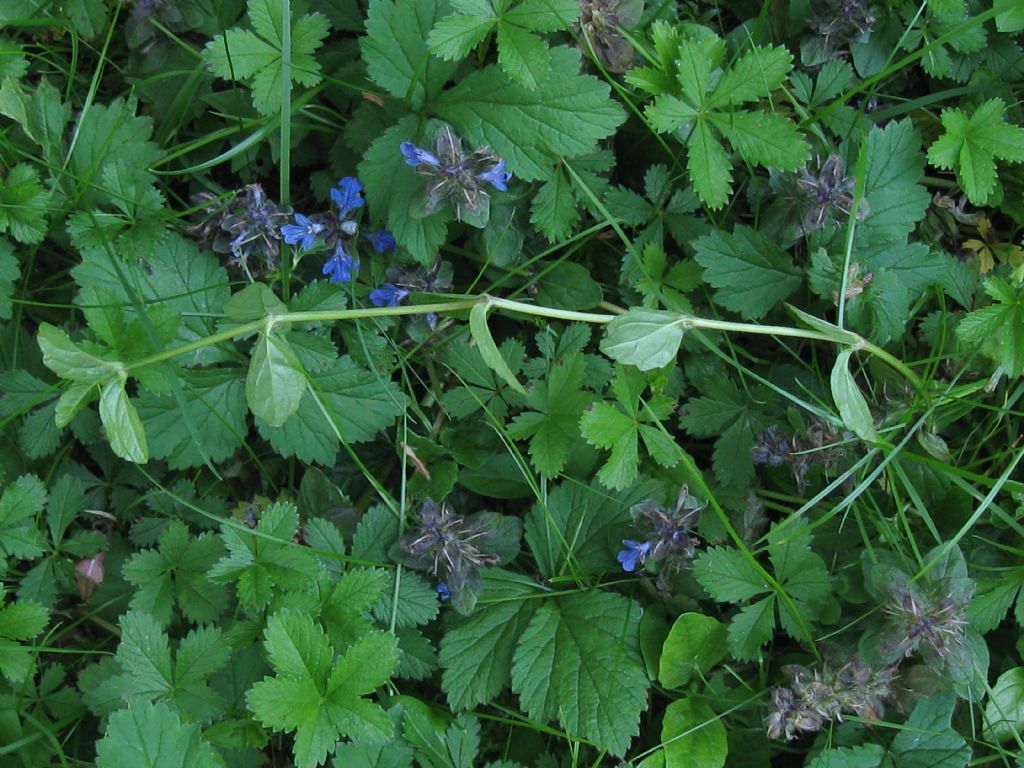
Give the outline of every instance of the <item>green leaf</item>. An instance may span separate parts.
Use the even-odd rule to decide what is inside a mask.
[[[133,593],[130,605],[134,608],[147,611],[158,621],[166,625],[171,622],[173,606],[177,604],[184,616],[193,622],[213,622],[226,607],[227,597],[224,588],[207,580],[206,573],[224,553],[223,544],[211,534],[194,538],[182,522],[175,520],[170,522],[160,537],[158,548],[138,551],[126,560],[123,570],[124,578],[139,588]]]
[[[882,765],[886,754],[884,747],[876,744],[865,744],[852,747],[845,747],[830,749],[824,749],[807,764],[807,768],[876,768]]]
[[[640,712],[646,707],[648,682],[639,650],[638,627],[642,610],[638,604],[612,593],[592,591],[551,598],[539,607],[522,635],[514,656],[512,672],[512,687],[519,695],[522,709],[530,718],[544,722],[557,718],[569,735],[586,739],[615,756],[624,755],[638,730]]]
[[[20,270],[14,247],[5,239],[0,239],[0,320],[10,320],[12,313],[12,305],[11,300],[14,289],[14,284],[20,275]]]
[[[694,563],[694,574],[698,581],[717,602],[734,603],[771,591],[771,587],[750,556],[734,548],[720,547],[712,547],[699,554]]]
[[[688,612],[682,614],[675,620],[663,645],[660,661],[659,679],[666,688],[678,688],[686,684],[693,673],[704,675],[725,656],[726,627],[713,618],[699,613]]]
[[[794,267],[788,254],[758,232],[743,225],[737,225],[732,234],[720,231],[701,238],[694,244],[696,259],[704,269],[704,280],[715,288],[715,301],[726,308],[737,312],[746,319],[759,319],[777,304],[785,299],[799,287],[802,281],[800,271]]]
[[[508,21],[536,32],[552,32],[569,29],[580,14],[580,7],[576,0],[523,0],[512,7],[504,14],[504,18]],[[622,11],[620,7],[620,22],[622,22]]]
[[[108,376],[116,371],[120,365],[116,362],[108,361],[86,351],[74,344],[63,330],[44,322],[39,327],[37,341],[42,352],[44,364],[60,377],[72,381],[93,383]]]
[[[33,648],[21,645],[18,641],[27,640],[36,636],[44,629],[49,619],[49,615],[45,607],[33,601],[21,600],[4,605],[4,590],[0,586],[0,671],[10,682],[18,684],[22,683],[31,672],[37,651]]]
[[[687,144],[687,167],[690,179],[698,195],[707,207],[713,210],[721,208],[728,200],[732,183],[731,164],[723,146],[706,120],[700,119],[694,125]]]
[[[0,576],[6,572],[6,558],[11,557],[24,560],[34,559],[43,553],[43,543],[41,535],[36,524],[36,519],[42,512],[46,504],[47,498],[45,485],[35,475],[23,475],[6,487],[0,497]]]
[[[202,466],[206,460],[221,462],[231,457],[242,445],[248,430],[242,368],[219,368],[188,371],[182,371],[179,376],[183,396],[184,412],[173,395],[158,395],[147,391],[143,392],[138,402],[139,415],[149,439],[150,454],[153,458],[166,460],[172,469],[183,469]],[[196,445],[188,426],[189,421],[202,437],[202,450]]]
[[[111,715],[104,737],[96,745],[98,768],[192,768],[199,766],[214,768],[224,765],[220,757],[208,743],[202,740],[199,729],[194,724],[183,724],[170,708],[160,703],[153,705],[147,702],[140,703]]]
[[[995,0],[994,7],[997,12],[996,21],[996,26],[999,32],[1007,33],[1016,32],[1024,29],[1024,9],[1014,0]]]
[[[985,708],[984,718],[985,724],[985,738],[992,739],[999,743],[1005,742],[1024,732],[1024,667],[1014,667],[1001,674],[992,689],[991,694]]]
[[[106,680],[86,698],[95,703],[106,696],[105,690],[111,691],[134,707],[143,702],[161,702],[172,708],[176,715],[186,720],[204,722],[224,713],[224,700],[209,685],[208,678],[228,662],[231,651],[224,641],[220,630],[214,627],[194,629],[181,641],[173,662],[167,634],[153,617],[143,611],[131,610],[120,618],[121,640],[115,658],[121,673]]]
[[[530,438],[529,452],[534,465],[543,476],[553,478],[561,472],[579,435],[578,423],[585,408],[593,402],[595,395],[583,391],[586,371],[585,358],[579,352],[568,355],[552,364],[545,380],[535,381],[527,394],[527,405],[532,409],[519,414],[508,426],[509,435],[516,439]]]
[[[479,608],[462,624],[446,632],[440,643],[440,660],[443,668],[442,683],[449,705],[453,711],[469,709],[481,704],[487,704],[512,683],[513,655],[517,642],[536,611],[537,601],[525,599],[512,599]]]
[[[721,768],[725,763],[728,752],[727,734],[724,724],[707,704],[695,698],[685,698],[671,702],[665,710],[660,738],[664,744],[665,768]]]
[[[498,21],[489,3],[478,3],[480,15],[452,14],[438,22],[431,31],[427,39],[427,44],[432,54],[449,61],[456,61],[464,58],[472,48],[482,42]]]
[[[873,442],[879,440],[874,425],[874,421],[869,407],[849,368],[852,350],[844,349],[837,357],[830,376],[830,385],[833,398],[845,425],[863,440]]]
[[[507,75],[528,90],[535,90],[548,74],[551,60],[551,53],[546,43],[538,36],[524,29],[506,23],[498,24],[497,42],[499,51],[498,62]]]
[[[617,366],[612,388],[617,400],[615,405],[605,402],[599,403],[583,414],[580,423],[581,434],[590,444],[611,450],[607,463],[598,473],[598,478],[607,486],[614,489],[624,489],[636,479],[639,466],[639,444],[641,439],[648,452],[655,461],[665,467],[673,467],[680,459],[680,450],[674,441],[660,427],[660,419],[666,418],[673,405],[670,399],[656,395],[646,402],[640,398],[646,386],[646,377],[633,367]]]
[[[776,599],[774,595],[770,595],[740,609],[732,619],[728,628],[727,645],[730,653],[737,659],[743,661],[757,661],[761,647],[773,637],[775,626],[775,609]]]
[[[542,182],[532,201],[530,221],[550,243],[557,242],[567,237],[579,219],[581,214],[574,195],[571,181],[561,166],[557,166],[549,178]]]
[[[428,50],[431,30],[447,10],[447,3],[442,0],[427,0],[417,3],[416,13],[407,13],[405,6],[393,0],[371,0],[367,11],[366,26],[367,36],[360,41],[363,55],[370,78],[396,98],[404,100],[413,110],[420,110],[424,104],[435,100],[455,71],[456,63],[430,57]]]
[[[277,429],[258,419],[257,428],[281,456],[297,456],[304,461],[333,465],[339,444],[338,433],[348,443],[372,441],[383,430],[391,426],[405,408],[406,398],[398,387],[379,373],[362,368],[348,356],[344,356],[323,372],[309,375],[309,386],[302,396],[297,410]]]
[[[245,387],[246,400],[252,413],[271,427],[280,427],[297,411],[306,389],[306,374],[301,369],[294,353],[283,336],[261,332],[252,352]]]
[[[968,764],[972,751],[965,740],[949,724],[958,699],[953,693],[933,695],[918,702],[901,730],[892,741],[891,750],[896,757],[896,764],[902,768],[962,768]]]
[[[617,316],[608,324],[600,346],[602,352],[617,362],[626,365],[633,365],[644,371],[660,368],[675,360],[684,332],[685,317],[675,313],[657,310],[632,307],[625,314]]]
[[[557,157],[573,158],[593,151],[598,141],[611,135],[625,118],[621,108],[609,98],[607,85],[594,77],[579,74],[580,57],[578,51],[560,46],[551,50],[551,70],[535,90],[529,90],[510,80],[496,65],[488,66],[468,76],[455,86],[440,94],[433,105],[437,115],[454,125],[471,144],[488,146],[504,159],[516,175],[526,181],[548,179],[552,177]]]
[[[141,464],[148,462],[149,456],[145,431],[135,407],[130,401],[125,389],[125,380],[121,378],[114,378],[103,383],[100,394],[99,413],[104,430],[112,449],[116,455],[128,461]]]
[[[784,46],[761,47],[753,45],[732,65],[715,86],[705,105],[708,109],[719,109],[757,100],[781,86],[786,76],[792,68],[793,57]]]
[[[277,612],[268,620],[264,644],[276,675],[253,685],[246,695],[247,705],[261,723],[275,731],[295,731],[294,754],[297,768],[311,768],[322,763],[334,750],[340,737],[347,736],[355,741],[384,742],[392,736],[393,725],[384,710],[363,696],[386,682],[397,664],[398,654],[395,638],[382,632],[373,632],[360,638],[337,660],[324,632],[307,614],[286,609]]]
[[[867,166],[865,177],[864,196],[869,212],[856,230],[855,248],[881,241],[902,239],[913,230],[915,224],[923,218],[930,201],[929,193],[920,183],[924,176],[924,158],[921,152],[920,139],[910,120],[889,122],[884,128],[872,127],[866,142]]]
[[[515,391],[525,396],[526,390],[515,376],[496,345],[488,327],[487,318],[491,305],[485,301],[474,305],[470,313],[470,330],[481,356],[486,364],[496,373]]]
[[[257,610],[267,605],[274,595],[274,589],[301,589],[318,576],[322,568],[310,549],[292,543],[298,527],[298,514],[294,505],[286,503],[275,503],[262,512],[255,532],[233,522],[223,524],[221,534],[229,554],[213,565],[208,574],[210,579],[218,583],[236,581],[239,600],[243,606]]]
[[[1024,374],[1024,295],[1003,278],[991,277],[984,283],[985,290],[996,302],[966,315],[957,326],[957,334],[963,341],[980,345],[985,354],[994,359],[1001,365],[1009,376],[1019,376]]]
[[[796,125],[790,120],[780,115],[762,112],[735,111],[719,115],[712,115],[708,118],[715,127],[732,145],[747,163],[788,170],[796,170],[806,163],[811,151]]]
[[[604,572],[621,570],[614,555],[622,539],[628,537],[632,528],[629,510],[635,504],[659,494],[660,490],[647,482],[634,484],[622,491],[609,493],[596,483],[589,486],[570,481],[552,487],[545,501],[534,504],[525,519],[525,535],[540,573],[549,580],[569,574],[578,579]]]
[[[248,16],[254,31],[236,27],[214,37],[204,48],[203,57],[216,76],[226,79],[247,82],[251,85],[253,104],[261,115],[273,115],[281,108],[282,79],[284,75],[284,20],[282,14],[283,6],[271,0],[248,0]],[[313,55],[330,31],[327,19],[318,12],[290,20],[289,71],[292,80],[310,88],[321,82],[320,67]]]
[[[23,243],[34,244],[42,241],[47,232],[46,215],[49,208],[49,196],[40,182],[38,172],[34,167],[25,162],[12,167],[4,179],[0,179],[0,233],[10,233],[13,238]]]
[[[956,169],[958,181],[971,202],[983,206],[995,188],[997,176],[995,160],[1000,159],[1013,162],[1024,162],[1024,128],[1005,123],[1005,103],[1000,99],[990,99],[979,106],[969,118],[961,109],[944,109],[941,118],[945,131],[928,149],[928,161],[942,169]]]

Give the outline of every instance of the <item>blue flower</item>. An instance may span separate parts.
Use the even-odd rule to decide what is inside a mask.
[[[365,202],[361,194],[364,187],[355,177],[343,177],[335,187],[330,190],[330,195],[332,200],[338,208],[338,218],[340,222],[346,220],[351,212],[363,206]]]
[[[324,275],[330,275],[329,281],[336,283],[350,282],[354,279],[355,273],[359,268],[359,263],[356,259],[345,252],[340,241],[336,246],[333,254],[325,263],[322,271]]]
[[[652,546],[651,542],[647,541],[643,542],[639,542],[631,540],[623,540],[626,549],[620,551],[617,555],[617,559],[620,563],[625,571],[632,572],[636,570],[637,566],[643,563],[647,558]]]
[[[365,236],[375,251],[380,254],[395,251],[397,244],[393,234],[387,230],[382,230],[377,232],[371,233]]]
[[[476,176],[476,178],[490,184],[499,191],[508,192],[507,184],[511,179],[513,175],[509,172],[504,172],[505,163],[505,159],[500,159],[496,165],[489,170]]]
[[[441,601],[445,601],[449,600],[451,595],[449,587],[443,582],[439,582],[436,587],[439,597]]]
[[[437,157],[426,150],[422,149],[407,141],[400,144],[400,149],[405,158],[405,162],[412,166],[427,165],[436,166],[440,166],[441,162]]]
[[[373,290],[369,296],[371,303],[378,307],[396,307],[409,295],[409,291],[400,289],[391,283],[384,283],[381,287]]]
[[[323,231],[324,225],[314,221],[300,213],[294,213],[296,224],[286,224],[280,227],[281,236],[288,245],[299,245],[300,250],[307,251],[312,248],[318,235]]]

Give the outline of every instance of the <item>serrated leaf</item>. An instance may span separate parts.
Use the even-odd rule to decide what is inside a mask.
[[[806,162],[810,153],[810,148],[793,122],[780,115],[763,112],[734,111],[717,115],[712,115],[708,118],[715,127],[732,145],[746,162],[767,167],[788,170],[796,170]]]
[[[728,201],[732,183],[731,163],[721,143],[708,123],[702,119],[695,122],[687,143],[687,167],[690,179],[697,193],[706,206],[713,210],[720,208]]]
[[[639,605],[616,594],[593,591],[549,599],[539,607],[522,635],[514,656],[512,672],[512,687],[519,695],[523,711],[531,718],[545,722],[556,718],[571,736],[582,737],[617,756],[625,754],[632,738],[638,732],[639,716],[647,702],[647,680],[639,650],[638,628],[641,611]]]
[[[15,281],[20,277],[20,270],[18,261],[15,255],[14,247],[5,239],[0,239],[0,320],[7,320],[11,318],[12,306],[11,302]]]
[[[992,304],[968,314],[962,319],[957,327],[957,335],[964,341],[982,345],[982,349],[999,363],[1011,377],[1024,374],[1024,296],[1007,281],[1000,278],[992,277],[985,282],[985,291],[996,301]]]
[[[756,661],[760,654],[760,648],[772,638],[775,626],[774,608],[776,601],[775,596],[769,596],[741,608],[733,617],[729,625],[727,636],[727,645],[730,653],[740,661]]]
[[[202,740],[199,729],[194,724],[183,724],[172,710],[162,703],[154,705],[147,702],[140,703],[111,715],[104,737],[96,745],[98,768],[192,768],[196,766],[223,767],[223,761],[210,745]]]
[[[843,748],[824,749],[807,764],[807,768],[876,768],[882,765],[887,752],[882,746],[875,744],[866,744],[853,747]]]
[[[963,768],[971,758],[971,749],[966,742],[951,726],[951,719],[957,700],[952,693],[933,695],[918,702],[903,728],[893,740],[891,747],[900,768]]]
[[[704,269],[704,280],[716,288],[715,297],[716,302],[748,319],[760,319],[772,308],[795,291],[802,282],[801,273],[793,265],[789,255],[758,232],[743,225],[737,225],[732,234],[720,231],[701,238],[694,244],[696,259]]]
[[[429,55],[428,49],[431,30],[447,10],[447,3],[442,0],[426,0],[417,3],[416,13],[407,13],[405,6],[393,0],[370,0],[366,20],[367,35],[359,42],[370,78],[396,98],[404,100],[411,108],[419,110],[425,102],[434,100],[455,71],[456,62],[447,62]]]
[[[497,40],[499,52],[498,61],[503,70],[514,80],[529,90],[534,90],[547,75],[550,67],[551,54],[547,44],[538,36],[524,29],[505,23],[498,26]]]
[[[792,56],[784,46],[761,47],[753,45],[732,65],[715,86],[705,105],[709,109],[719,109],[757,100],[777,89],[782,84],[792,67]]]
[[[465,57],[471,49],[481,42],[494,27],[496,20],[494,16],[474,16],[463,14],[451,14],[437,23],[431,31],[427,39],[427,43],[431,53],[443,59],[451,61],[459,60]],[[487,10],[493,12],[488,5]]]
[[[924,159],[918,134],[909,120],[889,122],[884,128],[873,127],[868,135],[865,151],[867,155],[867,168],[865,176],[864,197],[869,213],[857,228],[855,247],[880,241],[900,239],[906,236],[923,217],[930,201],[929,192],[919,184],[924,175]]]
[[[47,231],[46,218],[49,196],[40,182],[38,172],[34,167],[25,162],[12,167],[4,178],[0,180],[0,233],[9,233],[15,239],[22,243],[35,244],[42,241]]]
[[[35,523],[36,517],[40,515],[46,503],[47,497],[45,485],[34,475],[22,475],[6,487],[0,500],[0,555],[29,560],[34,559],[43,553],[42,538]],[[6,573],[6,564],[4,557],[0,557],[0,574]]]
[[[1007,742],[1024,731],[1024,667],[1014,667],[1002,673],[993,687],[985,709],[985,737],[993,739],[999,743]]]
[[[511,81],[497,66],[488,66],[466,77],[458,84],[439,95],[433,105],[437,114],[454,125],[465,139],[476,145],[486,145],[507,161],[510,169],[519,177],[527,181],[551,178],[556,156],[571,158],[592,152],[599,140],[610,136],[625,118],[621,108],[609,98],[607,85],[593,77],[579,74],[580,59],[577,51],[561,46],[551,49],[551,72],[533,91]]]
[[[771,591],[771,587],[749,554],[745,554],[738,549],[718,546],[709,548],[696,557],[694,564],[694,575],[707,592],[718,602],[732,603],[747,599]]]

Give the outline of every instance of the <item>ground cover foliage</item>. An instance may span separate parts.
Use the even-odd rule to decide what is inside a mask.
[[[1024,363],[1024,114],[1024,12],[1015,0],[676,2],[625,0],[5,0],[0,14],[0,765],[559,768],[568,766],[898,768],[1024,765],[1024,485],[1019,474]]]

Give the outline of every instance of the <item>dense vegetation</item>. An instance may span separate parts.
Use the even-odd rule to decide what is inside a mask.
[[[1024,485],[1020,478],[1024,345],[1024,112],[1024,6],[1017,0],[719,0],[2,0],[0,43],[0,766],[270,766],[563,768],[568,766],[889,768],[1024,766]]]

